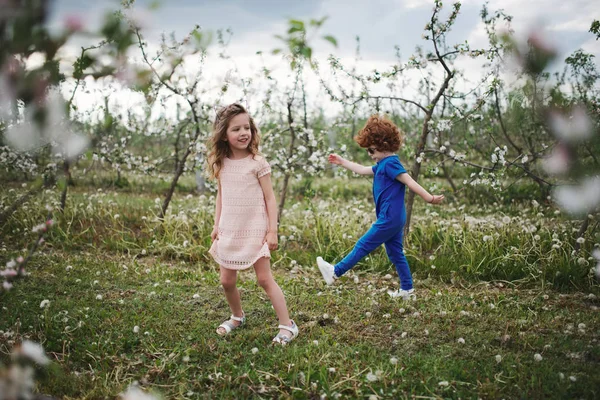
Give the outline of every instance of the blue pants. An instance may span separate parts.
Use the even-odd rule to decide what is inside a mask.
[[[363,258],[384,243],[389,260],[395,265],[400,281],[402,290],[408,290],[413,288],[413,284],[412,277],[407,260],[403,251],[403,235],[404,221],[400,223],[391,220],[387,218],[378,218],[366,234],[359,239],[351,252],[334,267],[335,275],[339,277],[351,269]]]

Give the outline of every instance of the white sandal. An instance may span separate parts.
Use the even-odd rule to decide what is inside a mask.
[[[290,337],[279,332],[272,341],[281,345],[284,346],[290,342],[297,337],[299,333],[299,329],[293,320],[291,320],[292,324],[291,326],[284,325],[282,324],[278,326],[279,329],[283,329],[288,331],[293,335]]]
[[[245,313],[243,312],[241,317],[237,317],[232,314],[229,320],[223,322],[217,329],[217,334],[221,336],[224,336],[228,334],[233,330],[240,327],[245,324],[246,318]],[[222,328],[226,331],[224,333],[220,333],[218,329]],[[240,324],[236,325],[232,322],[235,321],[240,322]]]

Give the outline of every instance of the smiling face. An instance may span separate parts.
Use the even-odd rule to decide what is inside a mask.
[[[249,115],[245,113],[241,113],[232,118],[227,128],[226,135],[226,140],[231,148],[232,151],[246,151],[252,140],[252,134]]]

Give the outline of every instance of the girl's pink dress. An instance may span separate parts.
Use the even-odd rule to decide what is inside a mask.
[[[221,213],[218,225],[218,236],[208,251],[219,265],[228,269],[239,270],[249,268],[259,259],[263,257],[270,258],[270,252],[267,245],[264,241],[268,227],[268,216],[263,192],[258,178],[271,173],[271,167],[263,157],[251,155],[243,159],[235,160],[224,158],[219,178],[221,191]]]

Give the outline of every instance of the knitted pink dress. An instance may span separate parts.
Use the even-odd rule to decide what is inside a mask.
[[[239,270],[249,268],[259,259],[263,257],[271,258],[267,243],[263,243],[268,229],[268,216],[263,192],[258,178],[271,173],[271,167],[263,157],[250,155],[244,159],[234,160],[224,158],[219,178],[221,189],[221,213],[218,225],[218,236],[208,251],[219,265],[228,269]]]

